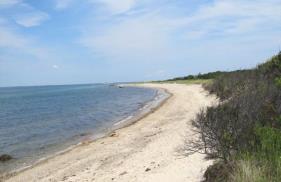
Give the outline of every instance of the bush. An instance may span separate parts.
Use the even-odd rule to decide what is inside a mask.
[[[277,182],[281,181],[281,130],[269,127],[256,127],[255,132],[258,138],[260,143],[256,147],[256,151],[250,153],[250,152],[241,153],[238,157],[238,161],[237,161],[234,169],[231,175],[230,181],[237,182],[244,181],[249,182],[253,181],[262,182]]]
[[[244,181],[262,181],[265,179],[272,181],[281,180],[280,176],[281,166],[281,95],[281,52],[263,65],[259,65],[256,69],[248,70],[240,70],[223,74],[215,79],[212,83],[205,86],[209,92],[215,94],[221,99],[221,103],[216,106],[210,107],[199,113],[192,123],[199,135],[198,140],[186,142],[186,148],[189,153],[198,152],[206,154],[208,158],[221,158],[225,166],[236,161],[240,161],[235,164],[234,176],[233,180],[240,181],[243,177]],[[256,164],[256,168],[247,169],[254,166]]]
[[[260,143],[258,144],[256,153],[254,153],[257,159],[270,161],[270,173],[273,173],[273,176],[279,176],[280,178],[279,179],[281,180],[281,130],[279,129],[272,128],[268,127],[257,127],[255,131]]]
[[[212,72],[204,74],[199,73],[198,75],[190,75],[182,77],[178,77],[171,79],[165,81],[170,81],[185,80],[194,80],[201,79],[203,80],[214,79],[227,72],[215,71],[217,72]]]
[[[217,162],[212,165],[208,167],[204,174],[204,181],[202,182],[224,182],[229,181],[230,177],[229,171],[235,170],[234,169],[234,164],[230,163],[224,164],[226,163],[221,162]]]

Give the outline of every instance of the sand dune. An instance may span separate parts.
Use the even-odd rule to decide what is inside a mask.
[[[204,160],[204,156],[200,154],[195,154],[188,157],[182,155],[178,150],[183,147],[185,138],[192,134],[191,125],[190,121],[193,119],[200,108],[210,105],[215,101],[215,97],[209,97],[200,85],[160,84],[145,84],[146,87],[154,87],[166,89],[172,95],[162,106],[152,113],[148,115],[131,126],[117,130],[114,135],[100,139],[91,143],[87,143],[61,155],[57,156],[18,174],[6,181],[19,181],[23,182],[40,181],[83,181],[110,182],[114,181],[123,182],[192,182],[200,181],[204,171],[211,162]]]

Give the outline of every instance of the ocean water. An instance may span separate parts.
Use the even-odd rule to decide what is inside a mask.
[[[119,88],[115,86],[104,84],[89,84],[87,85],[44,86],[28,87],[20,87],[0,88],[0,154],[8,154],[12,156],[13,160],[3,163],[0,162],[0,173],[3,173],[30,165],[42,158],[71,146],[86,138],[98,136],[107,132],[118,122],[135,114],[148,103],[153,101],[157,95],[158,91],[154,89],[133,87],[127,87]]]

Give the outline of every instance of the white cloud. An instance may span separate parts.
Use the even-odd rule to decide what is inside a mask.
[[[25,27],[31,27],[40,25],[41,23],[49,18],[49,15],[43,12],[36,11],[38,12],[33,12],[20,15],[15,18],[16,23]]]
[[[226,0],[216,0],[211,4],[205,5],[200,7],[196,12],[189,16],[183,17],[176,20],[170,22],[171,25],[181,27],[186,27],[192,32],[196,31],[200,32],[204,32],[201,36],[211,33],[216,32],[222,35],[232,33],[244,33],[253,31],[265,28],[269,23],[269,27],[274,26],[280,26],[281,16],[281,0],[255,1],[244,1],[238,0],[234,1]]]
[[[226,0],[216,0],[216,1],[202,5],[192,13],[183,13],[185,8],[177,6],[173,7],[173,12],[178,11],[178,15],[166,13],[170,12],[164,8],[148,11],[135,15],[127,15],[121,18],[112,16],[110,21],[113,22],[106,26],[102,26],[98,27],[93,23],[95,27],[84,33],[81,39],[81,43],[85,46],[93,50],[94,54],[101,54],[112,59],[125,60],[140,60],[144,58],[152,60],[171,57],[175,54],[186,55],[189,51],[180,52],[179,45],[182,45],[181,51],[184,50],[183,46],[188,47],[198,40],[208,41],[210,39],[217,39],[221,40],[234,38],[231,36],[240,35],[241,40],[247,36],[257,35],[264,36],[266,31],[280,31],[281,11],[281,5],[280,0],[256,1],[246,1],[238,0],[234,1]],[[136,1],[132,1],[123,6],[122,11],[127,11],[135,5]],[[122,5],[117,5],[119,1],[103,1],[108,6],[117,7]]]
[[[24,38],[20,36],[8,29],[3,27],[0,27],[0,47],[10,47],[19,48],[24,47],[24,45],[28,44],[28,41]]]
[[[4,25],[2,24],[0,24],[0,48],[4,48],[13,49],[17,51],[18,52],[19,51],[24,53],[35,57],[38,59],[45,59],[47,56],[48,58],[48,52],[46,49],[42,48],[39,47],[32,39],[22,35],[18,33],[14,30],[10,28],[2,26]]]
[[[21,0],[0,0],[0,8],[3,7],[8,7],[21,3]]]
[[[90,0],[86,1],[94,5],[95,8],[99,8],[104,9],[112,14],[117,14],[124,13],[131,10],[136,4],[137,0]],[[75,3],[79,1],[75,0],[55,0],[55,9],[60,10],[62,10],[68,8]]]
[[[75,1],[73,0],[57,0],[55,1],[56,5],[55,3],[55,8],[58,10],[62,10],[67,8]]]
[[[85,46],[91,49],[96,53],[100,53],[116,60],[121,60],[125,57],[132,60],[142,60],[143,61],[153,59],[157,59],[161,60],[162,56],[163,56],[162,52],[166,52],[170,50],[169,42],[167,39],[167,32],[164,27],[159,24],[155,23],[157,20],[150,17],[141,17],[139,18],[129,19],[115,24],[105,29],[96,30],[92,32],[85,32],[80,42]]]
[[[1,14],[0,19],[0,48],[4,48],[8,51],[15,51],[19,55],[25,55],[30,56],[36,59],[47,60],[48,57],[50,57],[49,53],[49,49],[48,49],[37,42],[34,37],[26,35],[28,34],[21,33],[19,27],[15,26],[15,22],[19,25],[26,27],[31,27],[40,25],[44,21],[49,18],[49,15],[39,10],[20,0],[0,0],[0,6],[5,4],[8,9],[7,10],[11,12],[8,18],[5,14]],[[12,19],[14,19],[13,23]]]
[[[22,26],[27,27],[31,27],[40,25],[43,22],[48,19],[49,19],[49,15],[46,13],[41,11],[26,3],[21,0],[0,0],[0,9],[1,7],[1,6],[6,8],[13,13],[10,13],[8,18],[6,19],[12,18],[14,19],[16,23]]]
[[[52,68],[55,69],[59,69],[59,66],[57,65],[52,65]]]
[[[90,0],[90,2],[97,4],[99,4],[103,6],[113,14],[117,14],[124,13],[132,9],[136,4],[137,0]]]

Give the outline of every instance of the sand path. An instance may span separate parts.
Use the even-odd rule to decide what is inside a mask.
[[[145,84],[146,87],[154,87],[163,88],[174,94],[161,107],[136,123],[128,127],[116,131],[116,136],[102,138],[91,143],[87,143],[72,150],[66,153],[55,157],[30,169],[24,171],[6,181],[32,182],[33,181],[51,181],[84,182],[88,181],[105,182],[185,182],[193,182],[200,181],[203,173],[206,168],[212,162],[204,160],[204,156],[200,154],[194,154],[188,157],[181,155],[178,149],[183,147],[185,138],[192,134],[190,121],[193,119],[200,108],[210,105],[215,101],[214,97],[210,97],[203,89],[200,85],[160,84]]]

